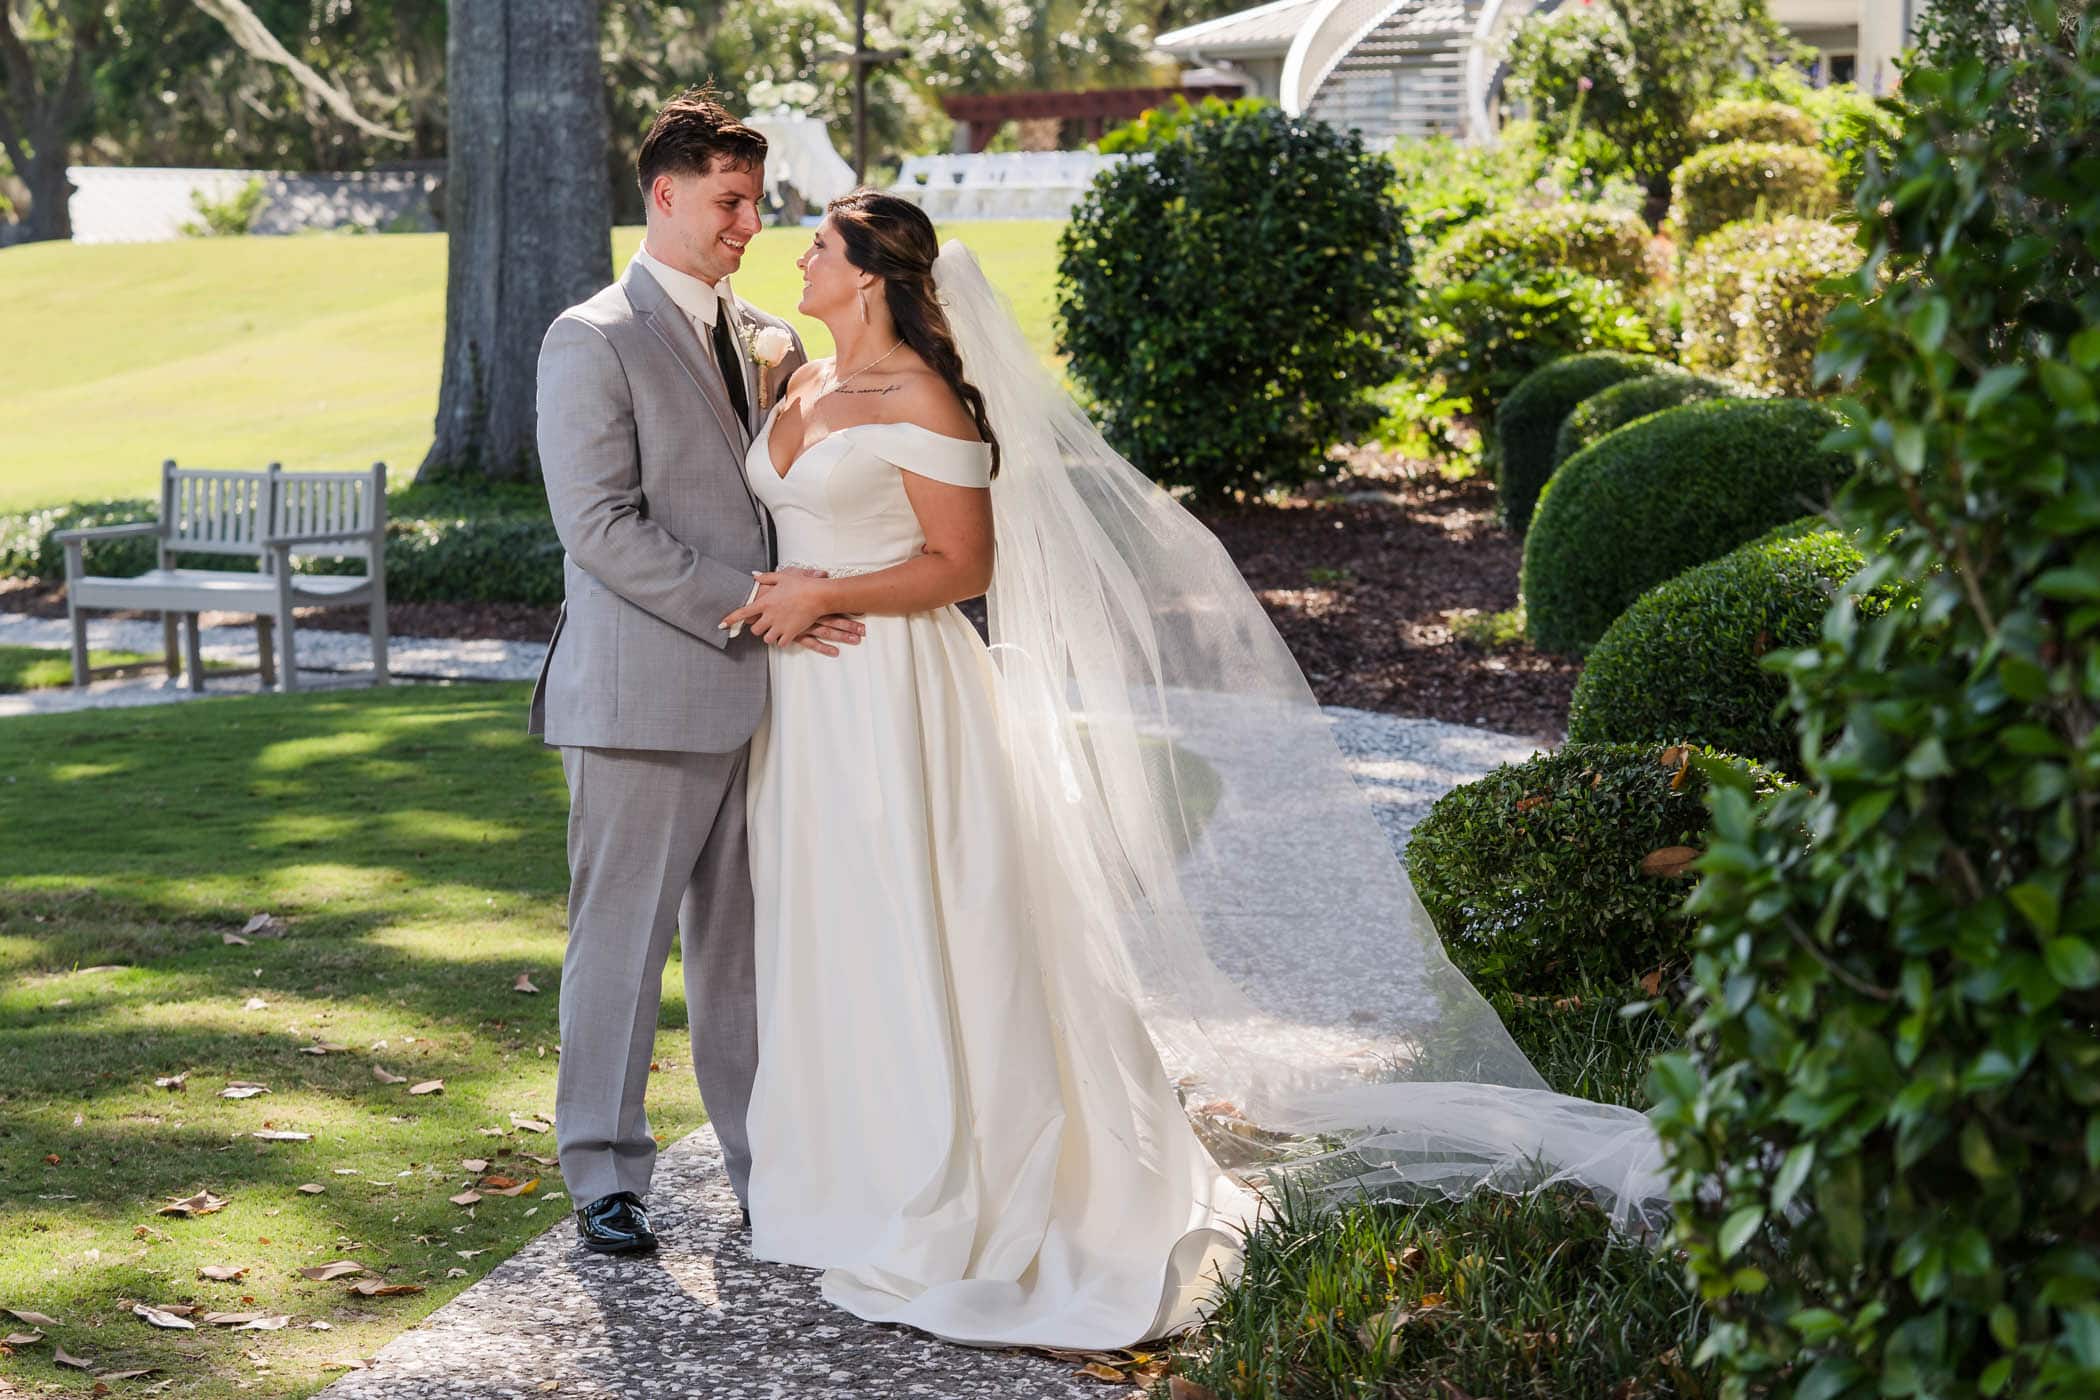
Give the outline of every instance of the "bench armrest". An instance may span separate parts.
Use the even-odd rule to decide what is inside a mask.
[[[85,542],[159,533],[161,528],[159,521],[145,521],[95,527],[78,527],[54,532],[52,538],[63,544],[76,542]]]

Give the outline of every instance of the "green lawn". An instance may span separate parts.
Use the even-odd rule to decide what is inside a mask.
[[[185,465],[252,468],[276,459],[292,469],[355,468],[383,459],[404,485],[428,446],[442,350],[446,247],[443,235],[210,239],[147,245],[30,245],[0,252],[0,301],[15,353],[0,387],[0,512],[82,499],[155,493],[161,461],[172,456]],[[942,234],[965,237],[1012,300],[1039,350],[1051,355],[1056,223],[1000,221],[950,226]],[[808,244],[806,230],[776,227],[758,238],[736,283],[739,296],[796,321],[815,353],[829,353],[823,326],[793,315],[800,279],[792,264]],[[620,271],[640,239],[640,229],[622,228],[613,237],[613,269]]]
[[[61,687],[72,684],[70,652],[66,649],[0,645],[0,693]],[[125,667],[127,672],[159,672],[165,667],[163,656],[120,651],[114,652],[90,649],[88,662],[92,668]],[[239,669],[231,663],[206,660],[204,665],[207,672]]]
[[[553,1110],[556,987],[563,939],[565,793],[555,755],[524,734],[524,686],[455,686],[281,697],[19,719],[0,727],[0,1066],[0,1305],[58,1319],[42,1329],[0,1317],[0,1333],[47,1333],[0,1363],[0,1375],[28,1390],[53,1382],[84,1394],[86,1376],[53,1366],[54,1343],[102,1372],[157,1366],[171,1396],[304,1395],[327,1381],[330,1361],[365,1357],[572,1209],[552,1164],[553,1138],[512,1124]],[[667,1141],[701,1123],[675,965],[668,976],[650,1110]],[[289,1316],[283,1329],[163,1331],[132,1314],[129,1301]],[[465,1207],[448,1201],[476,1177],[468,1158],[535,1189]],[[186,1219],[155,1212],[204,1189],[228,1200],[223,1210]],[[226,941],[264,911],[289,921],[281,936]],[[421,1286],[422,1292],[368,1298],[349,1291],[359,1279]],[[297,1273],[339,1259],[370,1271],[327,1283]],[[267,1084],[269,1093],[237,1100],[219,1095],[234,1080]],[[248,1271],[233,1282],[199,1278],[206,1265]],[[268,1131],[311,1133],[309,1141],[259,1139]],[[522,972],[542,991],[513,990]],[[182,1073],[180,1091],[153,1084]]]

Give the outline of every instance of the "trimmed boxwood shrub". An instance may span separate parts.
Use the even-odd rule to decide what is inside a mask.
[[[562,547],[546,514],[508,513],[389,519],[386,551],[388,595],[394,601],[559,603],[563,596]],[[103,501],[50,508],[0,517],[0,577],[35,578],[56,582],[64,579],[64,548],[51,536],[63,529],[155,518],[159,504],[146,501]],[[133,576],[156,566],[156,542],[150,538],[109,541],[88,546],[85,562],[93,573],[108,576]],[[238,571],[254,569],[251,559],[211,555],[181,555],[178,564]],[[300,572],[355,573],[363,571],[363,560],[297,560]]]
[[[1536,369],[1515,388],[1496,411],[1497,485],[1502,519],[1520,538],[1528,528],[1538,495],[1554,467],[1553,449],[1562,423],[1571,410],[1597,392],[1628,379],[1651,375],[1663,362],[1650,356],[1603,351],[1570,356]]]
[[[1838,515],[1870,547],[1868,568],[1913,581],[1919,603],[1864,621],[1835,609],[1814,645],[1786,659],[1798,722],[1821,739],[1801,787],[1761,804],[1716,784],[1713,845],[1703,864],[1694,972],[1701,1008],[1688,1053],[1662,1058],[1651,1080],[1678,1221],[1671,1241],[1709,1307],[1717,1393],[1783,1400],[1857,1400],[1894,1395],[2066,1400],[2100,1394],[2100,836],[2094,715],[2100,712],[2100,486],[2100,307],[2093,295],[2100,206],[2093,198],[2092,150],[2100,135],[2100,34],[2078,6],[1933,6],[1943,24],[1987,22],[1994,63],[1969,40],[1929,39],[1903,79],[1911,114],[1896,165],[1861,193],[1862,224],[1889,281],[1861,274],[1824,353],[1849,384],[1844,446],[1860,463]]]
[[[1618,284],[1556,267],[1521,268],[1498,264],[1466,281],[1427,287],[1414,325],[1416,374],[1439,381],[1447,396],[1467,399],[1474,414],[1492,415],[1502,398],[1538,367],[1580,352],[1611,350],[1645,353],[1654,349],[1653,330]]]
[[[1525,542],[1522,582],[1529,636],[1539,647],[1576,652],[1594,643],[1627,607],[1647,589],[1821,506],[1850,471],[1846,459],[1820,444],[1839,422],[1833,413],[1813,403],[1795,400],[1722,401],[1672,408],[1614,432],[1566,461],[1550,479]]]
[[[1679,165],[1672,179],[1672,218],[1681,243],[1693,247],[1705,236],[1731,223],[1752,218],[1768,220],[1788,215],[1823,216],[1835,210],[1839,198],[1830,160],[1815,148],[1772,143],[1730,142],[1700,150]]]
[[[1488,215],[1465,224],[1445,238],[1424,265],[1422,281],[1431,284],[1465,280],[1497,264],[1518,267],[1559,266],[1636,288],[1651,280],[1649,228],[1636,212],[1607,205],[1567,203],[1539,208],[1516,208]]]
[[[1706,781],[1688,745],[1570,744],[1556,752],[1504,767],[1444,795],[1413,831],[1406,851],[1410,877],[1454,964],[1485,994],[1558,995],[1588,984],[1629,987],[1646,974],[1682,964],[1694,925],[1680,908],[1691,884],[1680,868],[1690,849],[1704,846]],[[1770,787],[1773,775],[1751,768],[1747,780]]]
[[[1693,119],[1691,135],[1699,148],[1733,142],[1745,142],[1820,147],[1822,135],[1814,118],[1798,108],[1782,102],[1763,100],[1735,100],[1718,103]]]
[[[1747,221],[1724,228],[1703,241],[1686,260],[1679,285],[1684,309],[1680,353],[1689,368],[1726,374],[1756,392],[1801,396],[1813,386],[1813,360],[1826,318],[1840,295],[1822,284],[1855,271],[1863,256],[1851,229],[1821,220],[1795,217],[1768,222]]]
[[[1716,560],[1690,569],[1645,593],[1622,614],[1588,655],[1571,704],[1567,731],[1571,742],[1646,742],[1686,736],[1794,773],[1800,769],[1800,742],[1791,715],[1784,713],[1787,680],[1761,663],[1765,655],[1813,644],[1832,599],[1862,567],[1863,557],[1849,539],[1817,518],[1791,523]],[[1863,616],[1885,611],[1893,595],[1885,587],[1860,600]]]
[[[1581,401],[1562,422],[1553,449],[1553,468],[1619,427],[1664,410],[1688,403],[1741,396],[1740,387],[1727,380],[1666,367],[1644,376],[1619,382]]]
[[[1389,162],[1366,150],[1360,137],[1268,105],[1199,107],[1143,161],[1126,162],[1094,181],[1060,236],[1057,316],[1072,376],[1089,396],[1108,439],[1147,475],[1211,500],[1310,481],[1328,471],[1327,448],[1365,435],[1384,415],[1372,393],[1396,377],[1410,287],[1410,251]]]

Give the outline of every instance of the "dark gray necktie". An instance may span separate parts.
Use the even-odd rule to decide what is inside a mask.
[[[729,327],[729,311],[727,305],[718,303],[713,332],[715,356],[729,396],[740,420],[748,424],[750,417],[748,400],[741,370],[741,362],[733,333]]]

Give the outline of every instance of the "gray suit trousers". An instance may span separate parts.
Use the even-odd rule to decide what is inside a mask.
[[[561,1047],[556,1104],[558,1153],[566,1187],[577,1208],[618,1190],[646,1195],[657,1149],[644,1106],[661,998],[661,978],[674,932],[680,934],[694,1072],[735,1192],[744,1198],[751,1160],[745,1123],[757,1060],[755,972],[745,813],[748,747],[722,753],[563,747],[561,753],[571,798],[568,831],[571,878],[568,933],[558,1007]]]

